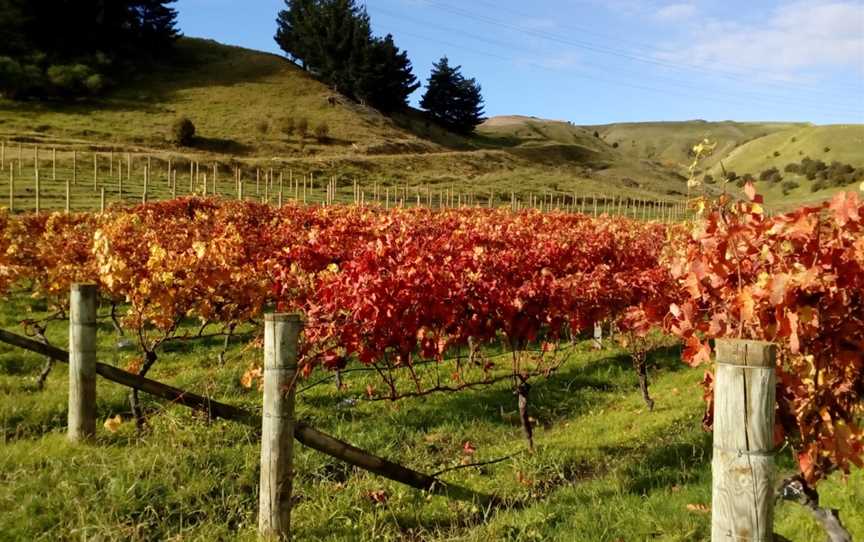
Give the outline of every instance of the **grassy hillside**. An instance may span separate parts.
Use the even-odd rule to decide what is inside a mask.
[[[726,170],[741,175],[749,173],[757,177],[763,171],[775,166],[781,173],[784,181],[791,181],[799,185],[784,194],[782,182],[757,182],[757,188],[766,195],[766,201],[784,207],[825,199],[842,190],[856,189],[857,183],[814,191],[814,182],[801,175],[785,172],[784,168],[791,163],[799,163],[805,157],[829,163],[836,161],[858,168],[864,168],[864,125],[829,125],[800,127],[774,133],[747,143],[735,149],[722,159]],[[709,169],[709,173],[719,178],[721,173],[719,164]]]
[[[0,101],[0,136],[27,135],[38,139],[82,140],[126,146],[164,148],[169,127],[178,115],[187,115],[197,126],[199,138],[196,149],[203,151],[244,155],[299,155],[339,153],[358,145],[362,151],[378,147],[432,150],[434,146],[396,127],[385,117],[370,109],[347,103],[340,98],[336,105],[330,104],[331,91],[279,56],[219,44],[213,41],[184,38],[178,42],[176,57],[168,64],[139,72],[135,80],[127,82],[103,99],[69,105]],[[280,131],[282,120],[307,119],[311,131],[321,122],[327,122],[331,131],[331,141],[321,146],[310,137],[302,149],[297,135],[287,136]]]
[[[592,131],[566,122],[519,116],[502,116],[489,119],[479,127],[478,134],[488,142],[511,148],[511,152],[524,156],[530,156],[538,161],[559,159],[566,162],[577,163],[582,165],[580,175],[593,183],[601,193],[610,195],[629,194],[642,197],[653,192],[668,196],[679,196],[686,190],[683,178],[676,172],[651,161],[630,154],[593,135]]]
[[[565,123],[545,123],[538,129],[532,124],[514,131],[484,128],[476,137],[466,138],[445,131],[414,110],[388,117],[339,96],[281,57],[199,39],[180,39],[177,56],[168,64],[142,71],[134,81],[125,82],[104,98],[72,104],[0,101],[0,140],[8,141],[8,157],[17,158],[17,145],[24,145],[23,158],[29,161],[35,145],[58,149],[58,180],[71,175],[71,151],[132,151],[134,172],[125,190],[130,194],[141,194],[134,187],[145,155],[156,159],[155,173],[171,158],[176,164],[194,160],[204,163],[241,164],[248,169],[277,167],[287,175],[314,173],[317,178],[337,177],[349,197],[354,178],[367,185],[374,183],[449,188],[462,193],[537,195],[548,193],[614,195],[627,194],[662,199],[681,197],[684,181],[664,169],[612,149],[585,130]],[[180,115],[191,117],[199,133],[193,148],[176,149],[167,142],[170,125]],[[311,132],[302,142],[297,133],[285,134],[281,129],[285,121],[307,119]],[[26,196],[34,174],[24,169],[15,188]],[[330,127],[330,137],[320,142],[310,134],[322,121]],[[45,202],[49,207],[63,198],[50,197]]]
[[[683,173],[691,162],[690,152],[694,144],[707,138],[718,144],[713,155],[706,160],[704,167],[712,166],[739,146],[770,134],[807,126],[802,124],[776,123],[760,123],[710,122],[695,120],[693,121],[675,122],[623,123],[598,126],[587,126],[586,130],[597,131],[603,139],[610,144],[617,143],[622,151],[636,157],[657,162],[666,167],[675,169]]]

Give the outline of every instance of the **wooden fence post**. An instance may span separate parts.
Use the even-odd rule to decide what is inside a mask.
[[[71,194],[70,181],[68,176],[65,181],[65,213],[70,213],[71,201]]]
[[[103,213],[105,212],[105,189],[104,187],[105,186],[101,187],[100,196],[100,212]]]
[[[96,346],[97,286],[93,284],[76,284],[72,284],[70,296],[69,341],[69,363],[68,438],[74,442],[88,439],[95,435],[96,411]]]
[[[298,340],[302,325],[299,314],[265,314],[264,346],[265,353],[264,368],[264,385],[261,448],[261,460],[259,498],[259,533],[262,538],[272,540],[290,540],[290,520],[293,474],[293,451],[295,384],[297,373]]]
[[[773,540],[774,476],[774,434],[776,345],[761,341],[718,339],[716,343],[716,372],[714,388],[714,419],[712,477],[712,542],[727,541],[751,541],[765,542]]]
[[[14,212],[14,166],[10,160],[9,167],[9,180],[10,184],[9,199],[9,212],[12,213]]]
[[[602,344],[603,337],[602,322],[595,322],[593,332],[593,343],[592,341],[593,348],[599,350],[603,348],[603,342]]]
[[[41,191],[39,171],[37,168],[35,171],[35,213],[38,214],[41,212]]]

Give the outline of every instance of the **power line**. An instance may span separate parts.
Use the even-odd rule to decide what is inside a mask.
[[[483,15],[479,15],[435,0],[426,0],[433,6],[441,10],[469,19],[497,27],[516,31],[539,38],[595,53],[607,55],[642,63],[679,70],[695,71],[724,78],[751,83],[752,79],[737,73],[712,69],[704,66],[684,64],[636,55],[631,53],[604,46],[599,46],[590,42],[571,39],[554,34],[520,26]],[[800,90],[808,88],[800,85],[790,87],[788,84],[772,83],[765,83],[770,85],[795,90]]]
[[[805,103],[799,100],[765,94],[749,92],[755,99],[767,102],[774,106],[779,102],[799,108],[805,108],[838,117],[845,115],[864,115],[864,111],[850,110],[843,108],[826,106],[821,103],[817,104]],[[423,21],[385,10],[376,7],[375,11],[387,17],[409,21],[425,27],[433,27],[452,34],[461,34],[466,37],[500,47],[508,47],[509,45],[502,42],[426,21]],[[673,82],[677,87],[688,88],[699,92],[698,96],[704,98],[707,93],[719,96],[721,100],[729,101],[729,94],[720,92],[714,89],[707,89],[678,81],[665,78]],[[485,51],[481,52],[474,51],[479,54],[509,61],[513,59]],[[608,67],[583,61],[581,64],[594,67],[604,73],[608,73]],[[619,82],[617,84],[634,88],[648,89],[643,85],[635,85],[629,82]],[[528,63],[534,66],[544,69],[550,69],[541,63]],[[437,39],[426,36],[417,36],[428,41],[434,41]],[[461,45],[448,44],[453,47],[464,49]],[[752,102],[739,102],[735,103],[748,105]],[[535,54],[522,50],[523,54]],[[644,78],[644,74],[632,74]],[[664,79],[664,78],[651,75],[656,79]],[[746,94],[746,90],[736,94]],[[408,34],[400,29],[399,33]],[[592,80],[601,79],[595,76]],[[653,91],[661,92],[660,88]]]
[[[624,38],[619,35],[615,35],[600,33],[589,27],[578,25],[572,23],[562,24],[556,22],[556,26],[565,29],[572,29],[585,34],[603,38],[609,38],[621,43],[630,44],[645,49],[656,49],[656,45],[643,42],[639,42]],[[507,8],[489,0],[474,0],[474,3],[484,4],[499,12],[504,12],[524,18],[531,18],[533,15]],[[738,71],[752,69],[752,66],[748,66],[743,64],[739,64],[728,62],[715,62],[714,65],[719,66],[726,66],[737,69],[731,73],[738,76]],[[864,90],[864,76],[859,81],[859,85],[850,86],[849,88],[855,91]],[[788,85],[788,81],[783,78],[769,77],[782,86]],[[683,67],[688,68],[704,68],[704,66],[682,63],[678,63]],[[821,89],[806,85],[799,85],[800,88],[816,90],[816,92],[825,93]],[[452,6],[433,0],[426,0],[431,4],[438,3],[452,8]],[[674,52],[667,50],[660,50],[660,52]]]
[[[627,87],[643,91],[653,92],[664,96],[677,95],[693,98],[692,94],[679,92],[675,89],[664,89],[637,84],[626,81],[621,81],[590,75],[575,74],[575,77],[595,83],[599,82],[621,87]],[[462,45],[415,33],[399,30],[400,33],[437,44],[455,48],[464,53],[468,53],[487,57],[511,64],[513,58],[493,53],[467,48]],[[736,100],[721,96],[706,101],[724,102],[735,105],[752,105],[751,101]],[[555,71],[547,66],[527,60],[525,64],[542,70]],[[824,116],[847,119],[847,115],[835,113],[822,112]],[[777,104],[767,103],[769,108]],[[698,96],[704,99],[705,96]]]

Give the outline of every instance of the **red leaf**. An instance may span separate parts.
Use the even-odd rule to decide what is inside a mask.
[[[843,227],[850,222],[859,222],[861,219],[859,215],[859,199],[857,193],[853,192],[843,192],[838,194],[831,200],[830,208],[833,212],[839,226]]]

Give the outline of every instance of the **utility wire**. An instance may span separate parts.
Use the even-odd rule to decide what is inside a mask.
[[[438,9],[473,21],[520,32],[531,36],[599,54],[608,55],[636,62],[653,65],[670,69],[694,71],[741,82],[753,83],[752,78],[738,73],[714,69],[704,66],[692,64],[684,64],[635,54],[585,41],[567,38],[551,33],[525,27],[483,15],[479,15],[451,5],[433,0],[427,0],[430,5]],[[807,88],[801,85],[791,86],[787,84],[765,82],[768,84],[782,88],[800,91]]]
[[[586,80],[653,92],[665,95],[674,94],[689,97],[708,98],[710,94],[713,100],[738,105],[752,105],[753,100],[737,99],[729,93],[722,93],[714,89],[708,89],[672,80],[676,87],[690,88],[699,94],[683,92],[677,88],[663,89],[609,78],[606,74],[610,72],[609,67],[582,62],[583,65],[589,65],[599,70],[602,75],[588,74],[583,70],[573,76]],[[850,116],[864,116],[864,110],[858,111],[829,107],[822,104],[807,104],[797,100],[792,100],[787,97],[772,96],[764,94],[750,93],[753,97],[770,107],[777,107],[778,103],[784,103],[806,111],[819,112],[826,116],[846,119]],[[497,59],[509,63],[513,63],[513,58],[499,54],[467,48],[463,45],[420,34],[399,30],[401,34],[457,49],[461,52],[466,52]],[[435,27],[451,33],[461,32],[464,36],[495,45],[503,45],[499,42],[432,23],[425,22],[375,8],[384,16],[409,21],[429,27]],[[522,61],[523,64],[548,71],[561,72],[544,64],[532,61]],[[536,53],[522,50],[527,55],[536,56]],[[629,73],[644,78],[646,74]],[[745,94],[745,90],[735,94]]]

